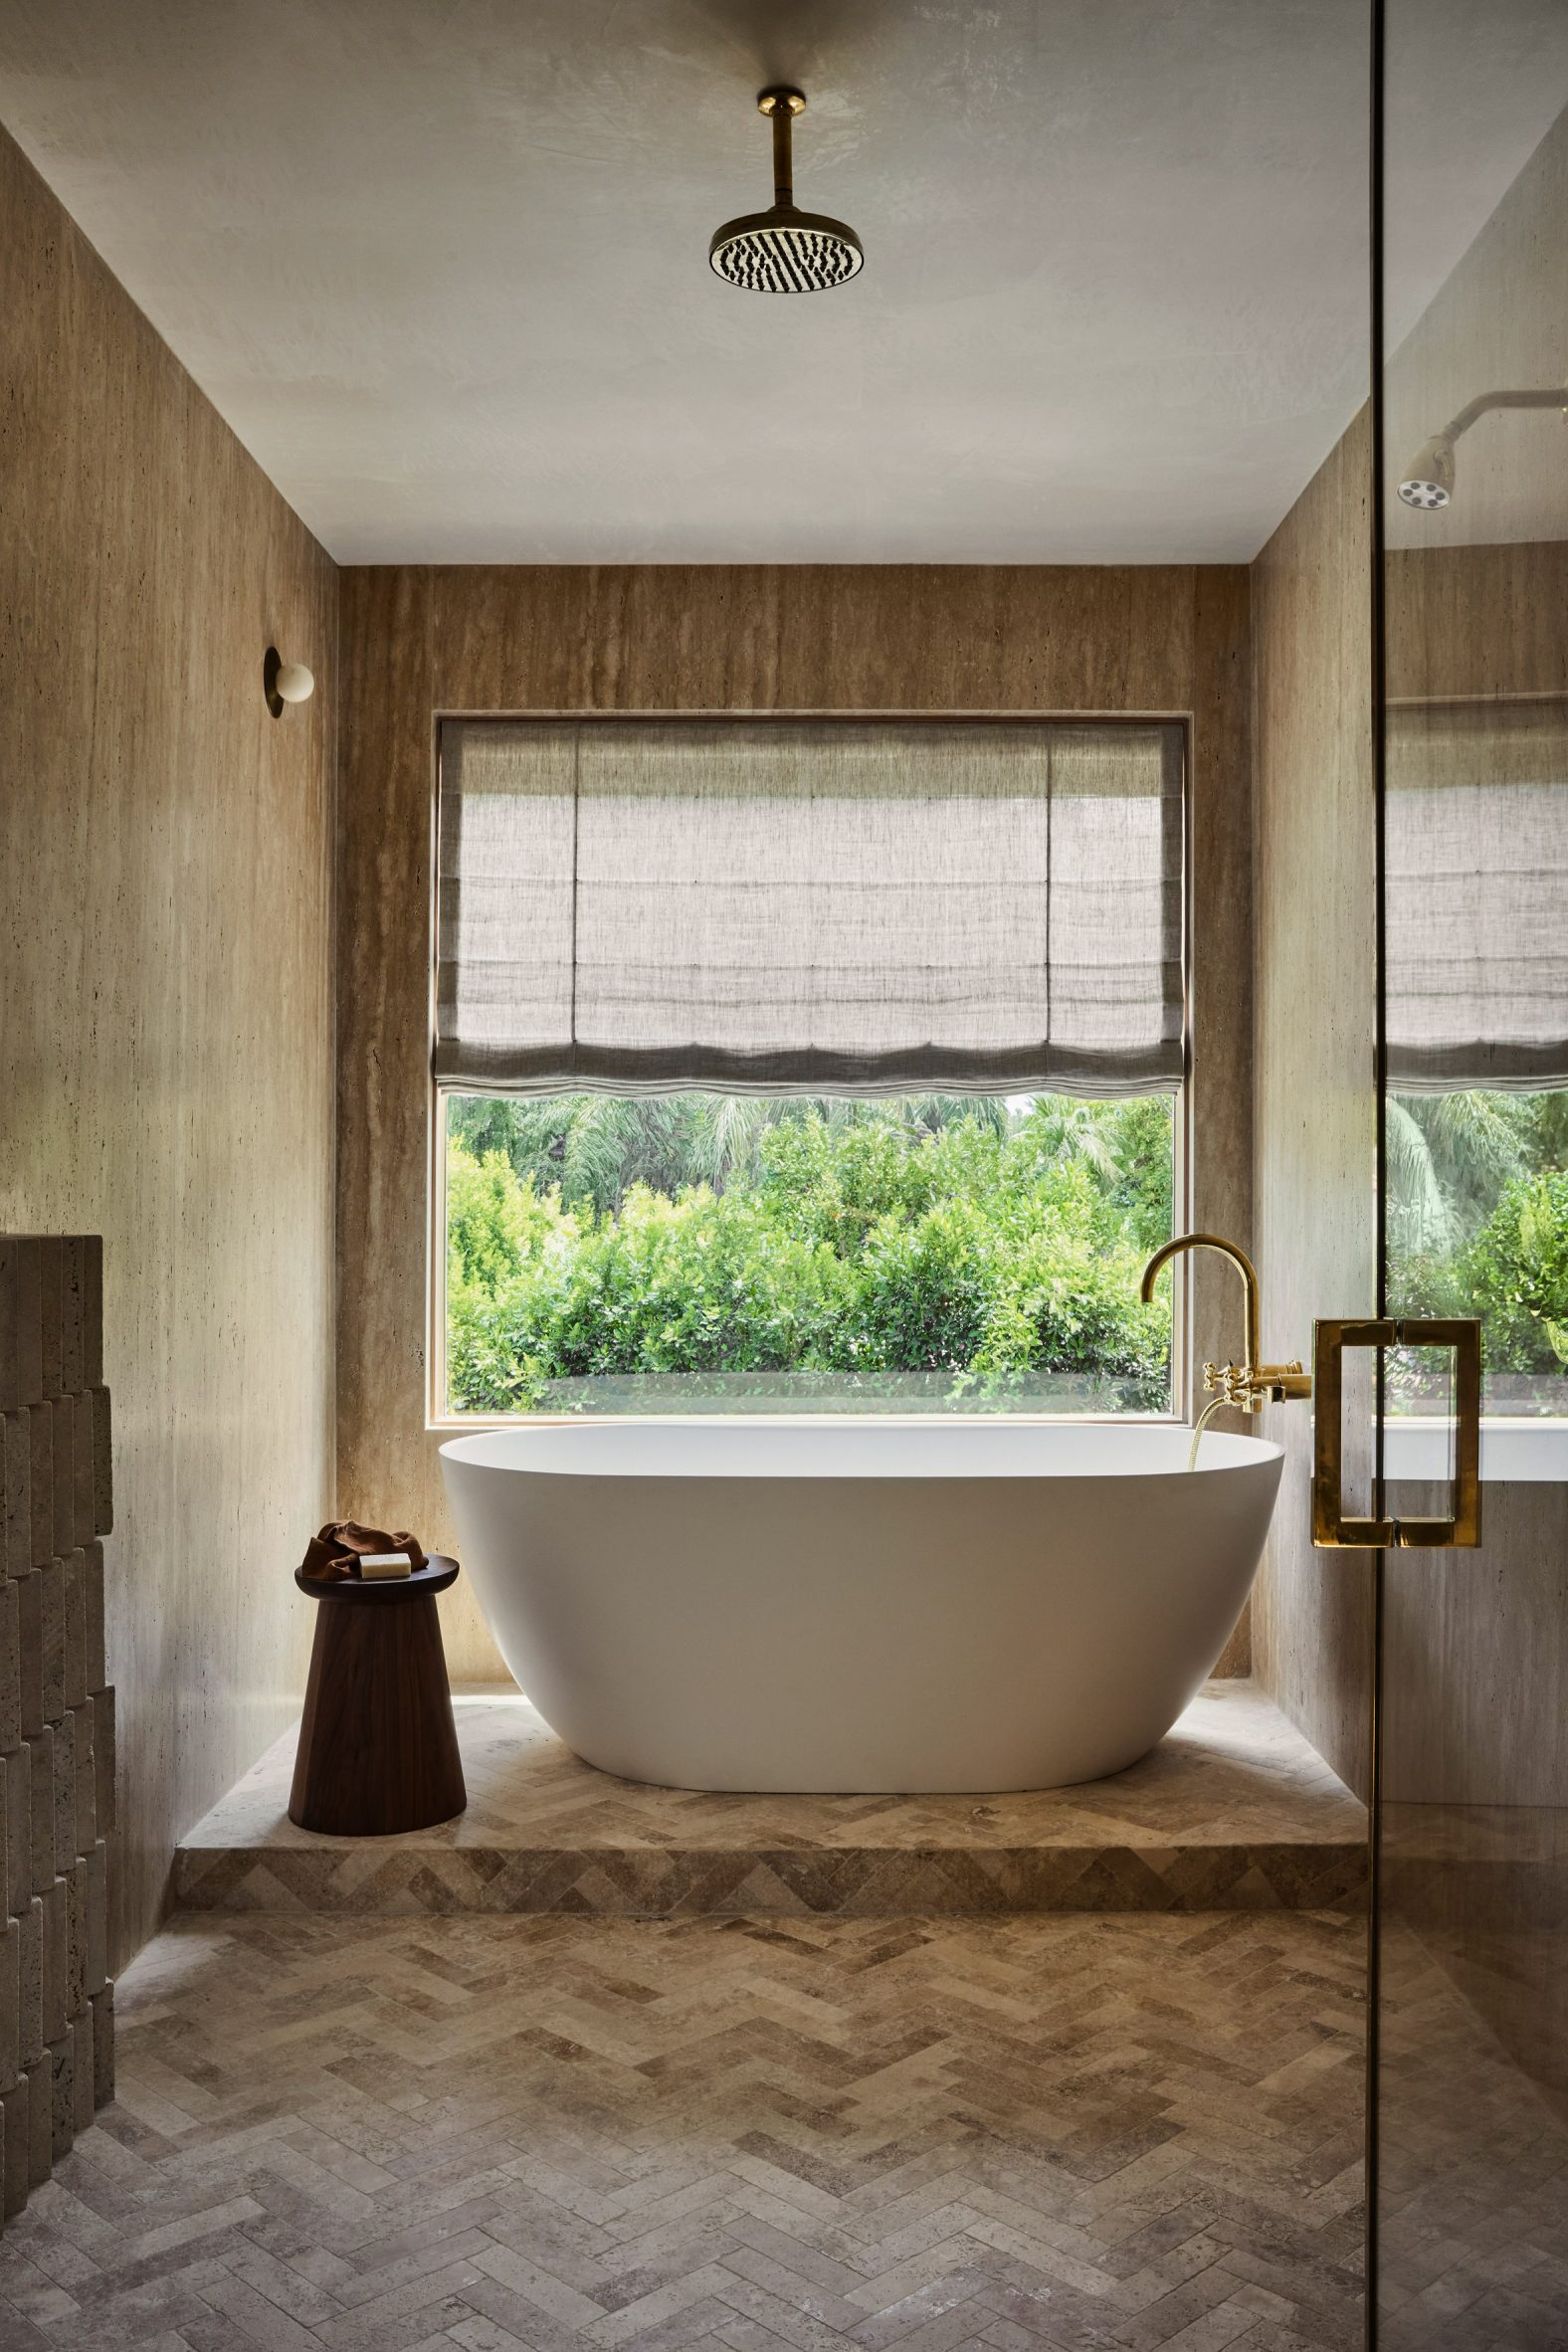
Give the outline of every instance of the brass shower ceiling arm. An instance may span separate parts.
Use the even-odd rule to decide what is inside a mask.
[[[771,118],[775,209],[793,207],[792,161],[792,129],[795,116],[804,112],[806,104],[804,95],[792,87],[778,86],[764,90],[757,98],[758,111]]]

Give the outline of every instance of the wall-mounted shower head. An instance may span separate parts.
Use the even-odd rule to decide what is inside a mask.
[[[768,211],[740,217],[719,227],[709,245],[710,268],[727,282],[748,291],[791,293],[822,291],[848,282],[861,271],[865,259],[859,236],[843,222],[798,210],[793,203],[791,139],[793,120],[806,109],[805,97],[789,86],[765,89],[757,98],[758,110],[773,121],[774,204]]]
[[[1436,511],[1449,507],[1455,490],[1456,469],[1455,446],[1459,438],[1488,412],[1503,409],[1559,409],[1568,418],[1568,388],[1497,390],[1474,398],[1423,447],[1398,483],[1398,495],[1407,506],[1420,511]]]
[[[1454,444],[1447,436],[1436,436],[1423,447],[1398,485],[1398,496],[1410,507],[1428,511],[1441,509],[1450,503],[1455,480]]]

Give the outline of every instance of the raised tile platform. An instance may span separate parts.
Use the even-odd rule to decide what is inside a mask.
[[[1157,1750],[1121,1775],[1064,1790],[991,1796],[717,1795],[648,1787],[607,1776],[573,1756],[514,1689],[460,1694],[455,1703],[471,1804],[457,1822],[404,1837],[353,1841],[319,1838],[286,1818],[295,1736],[289,1733],[185,1839],[176,1861],[177,1909],[410,1913],[466,1911],[656,1916],[775,1913],[856,1916],[1032,1912],[1360,1908],[1367,1878],[1365,1811],[1278,1711],[1247,1682],[1211,1682]]]

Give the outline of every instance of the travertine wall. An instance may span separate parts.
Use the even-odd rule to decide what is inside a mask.
[[[107,1967],[114,1791],[114,1694],[105,1674],[104,1542],[112,1521],[108,1392],[102,1383],[102,1256],[98,1237],[0,1237],[0,1477],[3,1481],[3,1545],[0,1549],[0,1813],[4,1885],[0,1939],[0,2215],[13,2216],[113,2091],[113,2007]]]
[[[289,1575],[332,1494],[332,769],[336,578],[333,568],[3,132],[0,139],[0,1232],[96,1232],[104,1238],[103,1354],[117,1409],[117,1519],[127,1574],[107,1598],[120,1712],[122,1896],[116,1966],[157,1923],[177,1841],[298,1711],[312,1615]],[[274,720],[264,702],[261,666],[270,641],[316,671],[314,700]]]
[[[1313,1316],[1370,1314],[1376,1305],[1376,814],[1373,758],[1371,424],[1361,413],[1252,566],[1257,849],[1254,1036],[1257,1253],[1266,1305],[1265,1354],[1274,1358],[1309,1348]],[[1448,511],[1415,516],[1391,500],[1384,584],[1388,698],[1401,704],[1568,694],[1568,484],[1561,421],[1548,411],[1488,418],[1461,443],[1458,492]],[[1495,385],[1551,385],[1568,368],[1568,250],[1560,231],[1568,189],[1568,115],[1562,116],[1385,370],[1389,464],[1398,466],[1474,392]],[[1253,1610],[1256,1670],[1267,1688],[1346,1780],[1364,1791],[1370,1771],[1373,1564],[1368,1553],[1313,1553],[1308,1535],[1310,1424],[1298,1408],[1280,1408],[1264,1420],[1287,1451],[1284,1484]],[[1393,1555],[1394,1599],[1417,1561],[1420,1597],[1407,1623],[1423,1628],[1422,1664],[1401,1692],[1403,1620],[1391,1614],[1390,1672],[1407,1711],[1400,1724],[1425,1759],[1454,1753],[1453,1687],[1493,1652],[1498,1592],[1463,1552],[1441,1569],[1434,1554]],[[1515,1551],[1503,1573],[1525,1573],[1534,1597],[1509,1630],[1523,1657],[1561,1654],[1549,1547],[1533,1562]],[[1549,1506],[1521,1496],[1507,1506],[1515,1546],[1549,1522]],[[1524,1750],[1540,1741],[1532,1715],[1515,1707],[1498,1724]],[[1447,1622],[1444,1678],[1436,1629]]]
[[[1370,421],[1362,412],[1253,564],[1255,817],[1256,821],[1254,1031],[1257,1261],[1263,1294],[1265,1360],[1311,1359],[1313,1318],[1376,1311],[1376,929],[1377,830],[1372,734]],[[1262,1430],[1286,1450],[1280,1496],[1253,1604],[1254,1668],[1266,1688],[1351,1788],[1365,1796],[1370,1778],[1373,1559],[1367,1552],[1313,1552],[1310,1539],[1311,1416],[1307,1406],[1269,1409]]]
[[[1186,1222],[1251,1242],[1251,855],[1248,575],[1244,567],[787,566],[376,568],[343,571],[344,687],[340,783],[338,1359],[340,1508],[378,1524],[414,1527],[429,1544],[449,1540],[435,1437],[426,1432],[428,1182],[430,1159],[429,862],[439,711],[990,711],[1187,715],[1191,718],[1192,1144]],[[1213,1260],[1197,1269],[1194,1343],[1198,1358],[1232,1355],[1240,1343],[1240,1298],[1232,1270]],[[455,1679],[499,1676],[504,1669],[464,1582],[442,1601],[448,1654]],[[1245,1642],[1228,1666],[1245,1670]]]

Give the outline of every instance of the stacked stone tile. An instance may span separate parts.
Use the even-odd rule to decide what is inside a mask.
[[[4,2217],[15,2215],[113,2089],[113,1990],[106,1976],[110,1892],[107,1846],[114,1819],[114,1695],[104,1672],[104,1545],[112,1519],[108,1394],[101,1382],[101,1242],[96,1237],[0,1237],[0,1471],[3,1475],[3,1557],[0,1561],[0,1852],[4,1866],[3,1940],[0,1944],[0,2179]]]

